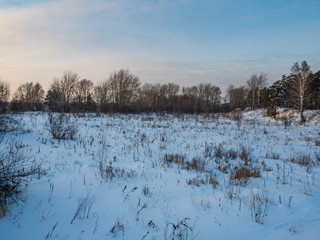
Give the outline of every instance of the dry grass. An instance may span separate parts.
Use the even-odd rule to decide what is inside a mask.
[[[199,187],[201,185],[205,185],[209,184],[212,185],[213,188],[216,188],[219,183],[213,176],[210,176],[205,179],[195,178],[188,180],[187,179],[187,184],[189,185],[193,185]]]
[[[309,156],[311,155],[299,155],[295,157],[293,157],[291,158],[291,162],[297,164],[304,166],[310,166],[314,165],[314,163],[311,157]]]
[[[255,178],[259,178],[261,177],[261,173],[260,169],[256,168],[251,168],[243,166],[238,167],[240,168],[235,168],[235,171],[230,175],[230,179],[231,183],[238,184],[238,183],[242,184],[246,184],[251,177]]]

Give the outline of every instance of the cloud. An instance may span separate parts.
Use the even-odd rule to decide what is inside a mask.
[[[317,54],[312,55],[314,43],[318,41],[319,34],[313,37],[312,44],[307,45],[304,33],[298,36],[299,43],[296,47],[296,41],[288,41],[287,34],[271,34],[265,30],[247,29],[233,21],[231,25],[228,16],[237,13],[230,10],[225,17],[223,10],[229,6],[222,1],[209,1],[181,0],[177,1],[165,0],[143,0],[139,1],[121,0],[74,0],[42,1],[38,0],[24,1],[6,1],[3,7],[0,0],[0,51],[2,56],[0,60],[1,77],[10,81],[13,88],[26,81],[38,81],[47,86],[54,76],[58,76],[65,70],[77,71],[82,76],[97,82],[107,78],[112,71],[122,68],[128,68],[140,77],[143,82],[175,82],[181,85],[195,85],[201,82],[209,82],[223,88],[232,82],[239,85],[244,82],[250,74],[263,71],[272,74],[271,80],[276,80],[289,69],[293,61],[299,61],[302,56],[307,60],[317,58]],[[315,67],[319,66],[319,61],[315,61]],[[276,33],[282,32],[280,27]],[[247,21],[241,19],[241,24]]]

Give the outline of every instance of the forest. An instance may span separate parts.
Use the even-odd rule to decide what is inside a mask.
[[[229,112],[235,109],[247,109],[266,108],[269,116],[276,116],[276,108],[296,108],[301,115],[301,122],[305,121],[303,114],[305,109],[320,109],[320,71],[313,73],[305,60],[300,63],[294,63],[289,75],[283,75],[281,79],[268,86],[268,77],[266,73],[254,74],[249,77],[245,84],[238,86],[230,83],[223,97],[219,87],[209,83],[202,83],[189,87],[182,87],[175,83],[159,84],[141,83],[139,77],[123,69],[113,72],[108,79],[95,85],[93,81],[80,77],[78,73],[70,71],[65,71],[60,78],[53,78],[47,93],[39,83],[28,82],[21,85],[15,90],[10,99],[10,87],[8,83],[0,80],[0,112],[13,111],[39,111],[48,110],[56,112],[97,112],[110,113],[114,112],[123,113],[159,112],[174,113],[198,113]]]

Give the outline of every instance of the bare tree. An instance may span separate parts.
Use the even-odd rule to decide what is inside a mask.
[[[32,111],[37,110],[35,111],[41,110],[41,107],[43,103],[44,97],[44,93],[45,93],[42,87],[39,83],[33,84],[33,82],[27,82],[27,83],[20,85],[14,94],[12,103],[15,110],[30,110]]]
[[[180,86],[176,84],[172,83],[168,83],[167,86],[166,97],[168,100],[168,104],[170,109],[168,110],[175,112],[177,107],[177,97],[179,92]]]
[[[76,96],[78,103],[79,110],[83,110],[86,111],[88,110],[88,106],[91,100],[92,100],[91,96],[93,88],[93,83],[91,80],[83,79],[77,83],[75,88]]]
[[[140,81],[138,77],[132,74],[127,70],[122,69],[120,70],[115,72],[111,74],[108,81],[110,85],[111,91],[112,99],[117,111],[124,111],[128,109],[129,104],[134,98],[138,96]]]
[[[198,98],[199,96],[198,102],[199,100],[201,110],[205,112],[210,112],[220,104],[221,97],[221,93],[220,88],[210,84],[211,83],[206,83],[208,84],[199,84],[198,87]]]
[[[307,102],[311,96],[310,91],[311,82],[309,77],[312,73],[309,66],[306,61],[303,61],[300,66],[298,62],[294,63],[291,69],[290,84],[289,92],[290,100],[291,103],[294,108],[298,109],[300,113],[301,123],[305,123],[305,118],[303,114],[304,110],[306,106]]]
[[[141,87],[139,97],[139,103],[141,106],[142,110],[147,111],[158,111],[159,99],[159,93],[161,85],[159,84],[154,84],[146,83]]]
[[[65,107],[65,111],[68,112],[70,111],[70,104],[75,93],[75,91],[78,81],[80,78],[78,74],[74,72],[70,71],[65,71],[60,81],[61,93],[62,91]]]
[[[50,110],[55,111],[60,111],[58,112],[64,111],[64,100],[62,90],[61,92],[60,80],[56,78],[54,78],[53,82],[52,82],[49,90],[46,97],[45,102],[48,106]]]
[[[70,111],[71,103],[75,95],[76,88],[79,78],[78,74],[71,71],[65,71],[63,74],[61,79],[57,78],[54,78],[49,91],[48,92],[46,99],[47,104],[48,104],[50,109],[56,111],[63,111],[68,112]]]
[[[199,96],[198,86],[194,86],[190,87],[183,87],[182,90],[181,102],[183,112],[196,113],[199,111],[198,107],[199,101],[198,94]]]
[[[9,84],[1,80],[0,81],[0,111],[2,112],[6,110],[6,105],[7,105],[10,93],[10,91]]]
[[[212,102],[214,110],[220,105],[221,101],[221,91],[219,87],[215,86],[211,86],[211,90],[210,93],[211,91],[210,101]]]
[[[107,104],[110,102],[111,98],[111,90],[109,82],[105,81],[103,82],[98,84],[94,89],[94,98],[98,105],[98,109],[99,111],[106,112],[107,110]]]
[[[259,77],[257,74],[254,74],[250,76],[249,80],[247,80],[247,84],[249,93],[251,96],[251,105],[253,111],[255,108],[255,102],[256,102],[255,98],[258,87]]]
[[[245,102],[246,90],[244,86],[241,86],[237,88],[232,84],[228,86],[227,91],[227,98],[228,98],[231,109],[240,108],[246,107],[245,106]]]
[[[258,75],[257,86],[257,97],[258,97],[257,101],[258,107],[260,106],[261,90],[267,86],[267,82],[268,78],[266,73],[260,73],[259,77]]]

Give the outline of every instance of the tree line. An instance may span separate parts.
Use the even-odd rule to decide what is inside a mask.
[[[254,109],[263,107],[267,109],[269,114],[275,116],[277,107],[296,108],[301,114],[301,121],[304,121],[303,113],[305,109],[320,109],[320,71],[313,74],[308,63],[304,60],[301,64],[297,63],[293,64],[289,76],[283,75],[282,79],[275,82],[267,88],[268,75],[264,73],[251,75],[245,85],[236,87],[232,84],[227,87],[226,95],[222,97],[220,88],[210,83],[203,83],[189,87],[181,87],[175,83],[159,84],[141,83],[139,77],[123,69],[113,72],[108,79],[95,85],[91,80],[81,78],[77,73],[70,71],[64,72],[60,78],[54,78],[47,93],[39,83],[30,82],[20,85],[9,102],[10,90],[8,83],[0,80],[0,111],[38,111],[47,110],[61,112],[117,112],[128,113],[151,112],[186,113],[198,113],[227,112],[238,108],[242,109],[249,108]]]

